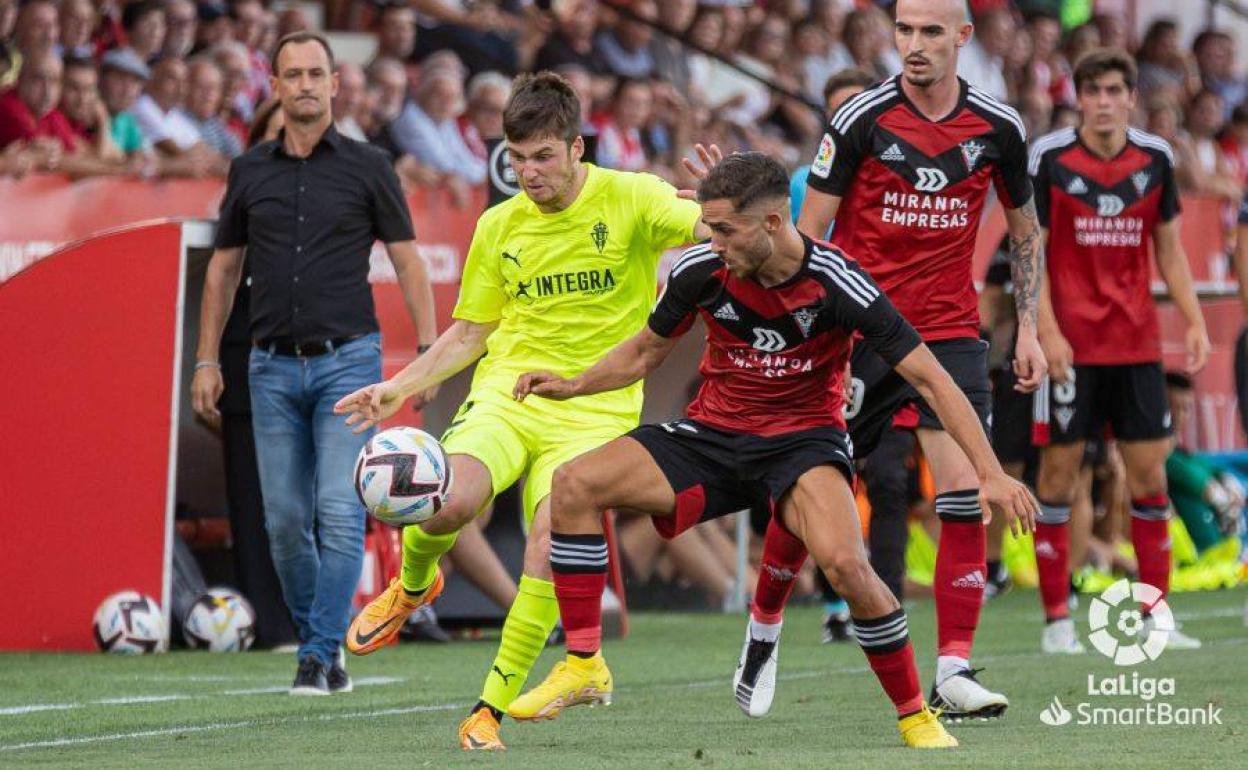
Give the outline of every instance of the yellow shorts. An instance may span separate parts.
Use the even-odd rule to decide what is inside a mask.
[[[524,476],[523,505],[526,529],[532,521],[537,505],[550,494],[553,474],[561,464],[607,443],[636,427],[638,418],[578,410],[575,401],[559,402],[531,396],[519,404],[509,395],[489,389],[471,392],[440,439],[447,454],[466,454],[482,462],[491,474],[493,496],[497,495]]]

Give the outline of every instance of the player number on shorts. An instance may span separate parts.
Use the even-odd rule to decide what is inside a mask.
[[[1073,370],[1069,372],[1069,378],[1066,382],[1055,384],[1053,388],[1053,396],[1055,403],[1063,405],[1068,405],[1074,402],[1076,394],[1075,374]]]
[[[863,381],[858,378],[851,378],[850,386],[843,412],[845,419],[849,420],[855,418],[861,409],[865,391],[865,387]]]

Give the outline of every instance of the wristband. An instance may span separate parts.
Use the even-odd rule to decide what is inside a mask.
[[[209,360],[200,360],[195,363],[194,369],[197,371],[206,368],[215,368],[220,369],[221,365],[219,361]]]

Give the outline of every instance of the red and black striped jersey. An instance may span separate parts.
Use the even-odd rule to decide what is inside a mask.
[[[1075,364],[1103,365],[1159,362],[1161,358],[1159,320],[1151,294],[1150,243],[1155,225],[1175,219],[1180,209],[1171,148],[1162,138],[1129,127],[1125,146],[1113,158],[1103,158],[1090,151],[1073,128],[1048,134],[1035,142],[1028,160],[1041,224],[1048,229],[1047,268],[1053,307],[1059,326],[1073,348]]]
[[[726,430],[768,437],[816,427],[845,428],[843,379],[856,331],[888,362],[896,363],[921,343],[920,337],[859,265],[834,246],[804,238],[806,249],[801,269],[783,283],[770,287],[733,275],[708,243],[692,247],[674,264],[663,293],[649,319],[650,330],[667,338],[685,333],[699,314],[708,326],[706,345],[699,369],[705,381],[687,411],[690,418]]]
[[[841,198],[832,239],[855,257],[927,341],[977,336],[979,324],[972,266],[976,236],[988,187],[992,183],[1006,206],[1016,209],[1032,197],[1026,173],[1026,135],[1019,113],[959,79],[958,105],[943,120],[931,121],[912,105],[895,76],[849,99],[833,115],[810,170],[809,187]]]

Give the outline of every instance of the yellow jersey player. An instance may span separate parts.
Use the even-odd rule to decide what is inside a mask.
[[[434,600],[444,586],[437,560],[453,546],[458,530],[474,518],[495,495],[526,476],[522,503],[529,534],[519,592],[504,624],[500,646],[478,702],[459,730],[463,749],[503,749],[498,721],[521,689],[559,616],[549,564],[549,500],[553,471],[562,464],[625,433],[637,425],[642,404],[641,383],[570,403],[534,398],[518,404],[511,396],[516,377],[527,371],[548,370],[572,377],[642,328],[656,297],[658,260],[663,250],[708,237],[696,202],[679,198],[674,188],[653,175],[611,171],[581,162],[584,147],[578,98],[567,82],[553,72],[519,76],[503,115],[507,149],[523,193],[486,211],[478,223],[467,259],[453,323],[426,352],[392,378],[344,397],[334,409],[362,430],[394,414],[408,397],[425,392],[479,359],[471,390],[442,438],[453,476],[453,492],[447,504],[432,520],[404,528],[402,575],[360,613],[348,630],[346,645],[355,654],[368,654],[392,639],[412,611]]]

